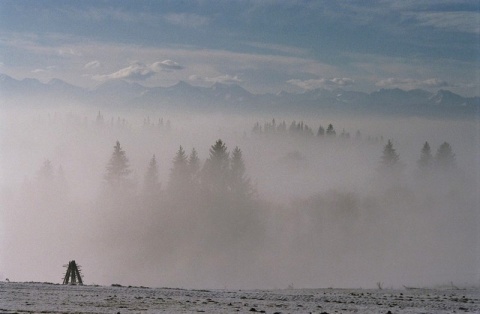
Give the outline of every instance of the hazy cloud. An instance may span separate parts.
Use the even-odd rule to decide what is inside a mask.
[[[420,80],[408,78],[406,79],[392,78],[389,78],[378,81],[375,85],[379,87],[394,88],[410,89],[421,88],[440,88],[452,86],[452,85],[445,81],[436,78],[432,78],[424,80]]]
[[[117,79],[124,79],[134,81],[143,81],[151,77],[157,73],[161,71],[165,71],[170,72],[176,70],[183,69],[183,66],[179,65],[178,63],[171,60],[166,60],[161,62],[156,62],[150,65],[145,64],[140,62],[135,62],[131,65],[127,67],[110,74],[100,75],[96,75],[92,77],[96,80],[103,81]]]
[[[168,23],[179,26],[184,27],[192,28],[205,26],[209,24],[210,19],[207,17],[196,14],[182,13],[174,13],[163,16]]]
[[[244,81],[237,77],[239,76],[233,76],[226,74],[228,75],[224,75],[213,77],[204,77],[196,75],[191,75],[188,80],[200,82],[216,83],[231,84],[240,83]]]
[[[292,55],[307,55],[309,51],[306,49],[291,46],[274,44],[258,42],[246,42],[245,44],[250,46],[253,47],[272,51]]]
[[[424,26],[429,26],[457,31],[469,33],[480,34],[480,26],[479,22],[480,18],[480,12],[420,12],[418,13],[411,13],[410,15],[412,16]]]
[[[296,86],[306,90],[310,90],[320,88],[327,88],[327,89],[331,88],[348,86],[354,84],[354,80],[350,78],[332,78],[330,79],[322,78],[320,79],[311,79],[307,80],[293,79],[286,81],[289,83]]]
[[[157,62],[153,63],[151,67],[155,70],[158,71],[169,71],[180,70],[185,68],[176,62],[171,60],[163,60],[165,61]]]
[[[93,69],[98,68],[101,64],[98,60],[94,60],[94,61],[89,62],[85,64],[84,68],[87,69]]]
[[[63,56],[82,56],[82,53],[74,49],[70,48],[62,48],[58,50],[58,55]]]
[[[135,62],[135,63],[127,67],[110,74],[100,75],[95,75],[93,78],[100,81],[105,81],[115,79],[123,79],[135,81],[143,81],[149,78],[156,73],[149,67],[144,64],[139,62]]]

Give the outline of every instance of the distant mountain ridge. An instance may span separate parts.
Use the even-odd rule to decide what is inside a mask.
[[[369,93],[339,89],[329,90],[320,88],[299,93],[282,92],[277,94],[254,94],[236,84],[226,84],[216,83],[209,87],[194,86],[182,81],[170,87],[146,87],[142,85],[121,80],[108,81],[91,90],[75,86],[58,79],[53,79],[46,84],[30,77],[19,81],[5,74],[0,74],[0,96],[1,106],[8,106],[8,102],[13,102],[30,98],[83,103],[98,106],[125,108],[131,107],[140,108],[153,108],[173,110],[213,111],[242,112],[254,111],[267,112],[275,111],[296,112],[341,112],[377,114],[472,116],[478,115],[480,108],[480,97],[464,97],[447,90],[440,90],[434,93],[419,89],[407,90],[397,89],[382,89]]]

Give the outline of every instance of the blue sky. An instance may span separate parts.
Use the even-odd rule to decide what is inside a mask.
[[[480,96],[479,60],[480,56],[480,2],[443,0],[429,1],[406,0],[402,1],[210,1],[16,1],[2,0],[0,4],[0,72],[18,79],[33,77],[45,82],[53,78],[59,78],[75,85],[91,88],[110,80],[123,79],[149,86],[170,86],[182,79],[194,85],[208,86],[216,82],[238,84],[253,92],[301,91],[320,87],[332,89],[337,87],[368,92],[382,88],[425,89],[433,91],[443,88],[468,96]]]

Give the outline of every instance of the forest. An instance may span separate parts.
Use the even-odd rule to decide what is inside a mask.
[[[405,148],[398,139],[354,129],[336,122],[311,122],[271,119],[250,123],[241,119],[229,121],[230,128],[211,126],[209,132],[189,125],[190,121],[144,117],[137,126],[126,118],[105,119],[100,111],[94,120],[71,114],[53,114],[31,121],[37,133],[11,133],[17,152],[32,144],[52,154],[35,161],[17,184],[2,188],[2,203],[6,205],[3,248],[18,259],[23,268],[19,273],[17,265],[4,265],[5,271],[15,272],[20,279],[31,271],[27,261],[34,259],[50,270],[44,274],[47,281],[58,270],[49,264],[63,263],[74,258],[82,264],[86,282],[205,288],[283,288],[289,285],[308,287],[371,287],[380,282],[390,286],[412,285],[475,284],[478,258],[473,248],[478,247],[478,216],[474,180],[458,159],[450,142],[437,138],[433,149],[428,138],[419,146]],[[55,145],[48,151],[41,140],[46,135]],[[410,152],[404,156],[397,145]]]

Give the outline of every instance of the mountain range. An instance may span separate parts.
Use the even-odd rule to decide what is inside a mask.
[[[480,109],[480,97],[464,97],[447,90],[440,90],[435,93],[419,89],[407,90],[397,89],[383,89],[370,93],[339,89],[329,90],[320,88],[299,93],[282,92],[277,94],[254,94],[238,85],[216,83],[209,87],[194,86],[182,81],[170,87],[148,87],[135,83],[119,80],[108,81],[91,90],[75,86],[58,79],[53,79],[46,84],[30,77],[19,81],[5,74],[0,74],[0,106],[28,104],[41,101],[49,103],[78,103],[100,107],[124,109],[133,108],[149,108],[163,110],[185,110],[203,112],[283,112],[296,113],[345,112],[357,114],[370,114],[421,115],[467,117],[478,117]]]

